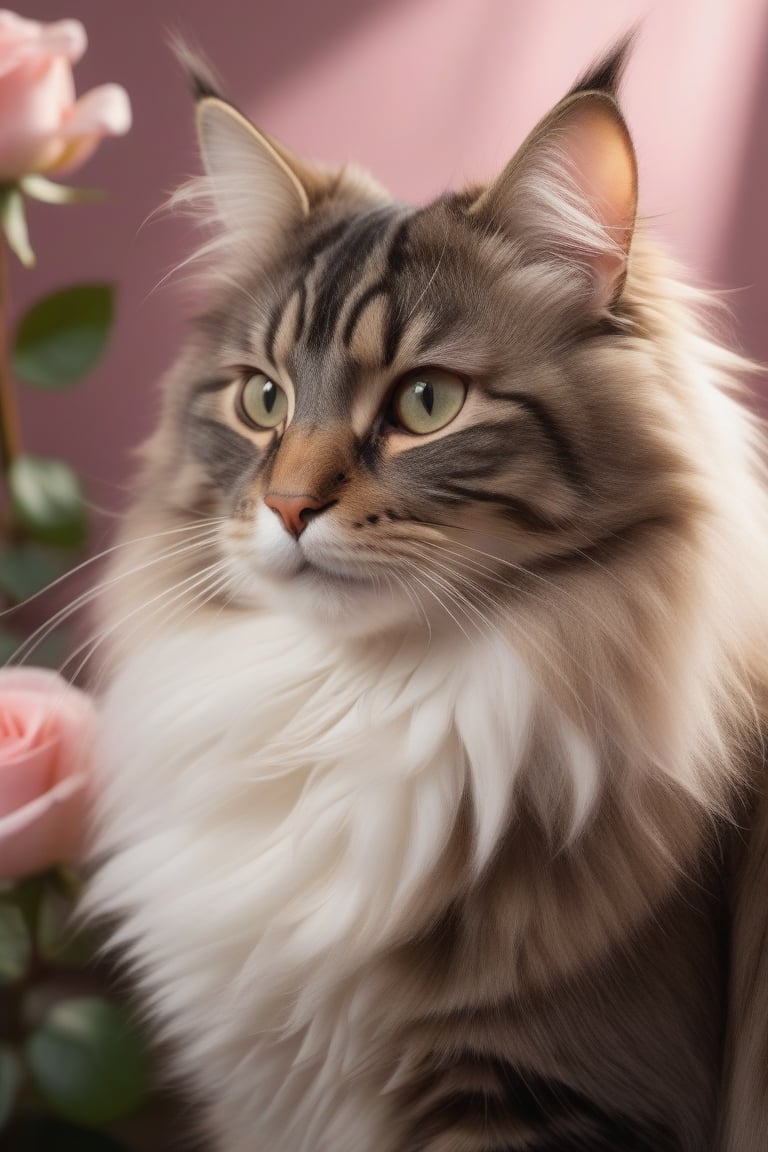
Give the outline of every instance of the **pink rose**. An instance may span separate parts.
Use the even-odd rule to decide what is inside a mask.
[[[69,685],[54,672],[41,669],[12,668],[0,670],[0,878],[24,876],[77,856],[81,847],[85,820],[87,782],[92,761],[96,726],[94,706],[88,696]]]
[[[76,100],[71,67],[85,52],[87,45],[85,29],[79,21],[67,20],[46,24],[25,19],[9,11],[0,10],[0,181],[14,181],[28,174],[69,170],[84,163],[105,135],[118,135],[127,132],[131,125],[131,109],[126,91],[118,85],[108,84],[93,89]]]

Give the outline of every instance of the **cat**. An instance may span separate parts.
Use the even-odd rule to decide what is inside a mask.
[[[173,199],[211,228],[199,253],[205,302],[166,384],[159,427],[145,448],[136,490],[101,598],[105,685],[88,910],[114,920],[113,942],[134,972],[139,994],[216,1152],[705,1152],[754,1152],[768,1146],[768,1003],[761,876],[768,835],[760,806],[768,618],[764,586],[768,537],[761,432],[740,401],[738,379],[752,367],[712,338],[709,302],[682,282],[637,219],[637,163],[618,98],[628,41],[587,72],[534,130],[497,179],[414,208],[398,202],[357,167],[326,171],[299,159],[225,100],[202,65],[190,62],[204,175]]]

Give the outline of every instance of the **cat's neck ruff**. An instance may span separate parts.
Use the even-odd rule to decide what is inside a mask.
[[[463,803],[471,798],[471,868],[476,876],[489,860],[508,823],[538,720],[560,735],[560,755],[553,756],[552,770],[568,771],[570,791],[585,818],[596,794],[596,765],[584,741],[546,699],[522,660],[501,638],[457,642],[423,635],[340,642],[285,617],[215,615],[147,643],[122,664],[104,700],[99,852],[109,857],[90,896],[97,907],[102,896],[128,913],[120,935],[135,949],[140,968],[150,955],[159,986],[186,964],[177,947],[210,954],[210,963],[195,965],[208,988],[186,986],[197,999],[226,985],[262,1026],[285,1028],[280,998],[298,993],[309,1003],[324,982],[333,982],[412,930],[414,907],[425,906],[424,888],[445,853]]]

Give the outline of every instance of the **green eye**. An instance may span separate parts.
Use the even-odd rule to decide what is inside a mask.
[[[246,379],[240,394],[240,406],[243,414],[251,424],[264,429],[273,429],[285,421],[288,411],[288,400],[285,391],[277,384],[263,373],[257,372]]]
[[[400,384],[393,398],[393,411],[399,426],[412,433],[423,435],[439,430],[448,424],[457,416],[465,401],[467,388],[463,380],[457,376],[441,370],[430,369],[410,374]]]

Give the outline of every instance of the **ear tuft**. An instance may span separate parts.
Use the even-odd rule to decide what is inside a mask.
[[[586,92],[601,92],[617,99],[626,66],[637,36],[637,30],[632,30],[612,47],[606,55],[592,65],[575,83],[568,94],[570,96]]]
[[[213,69],[200,50],[193,48],[187,40],[179,33],[172,33],[170,39],[171,48],[185,76],[189,88],[196,102],[212,96],[222,99],[222,91]]]

